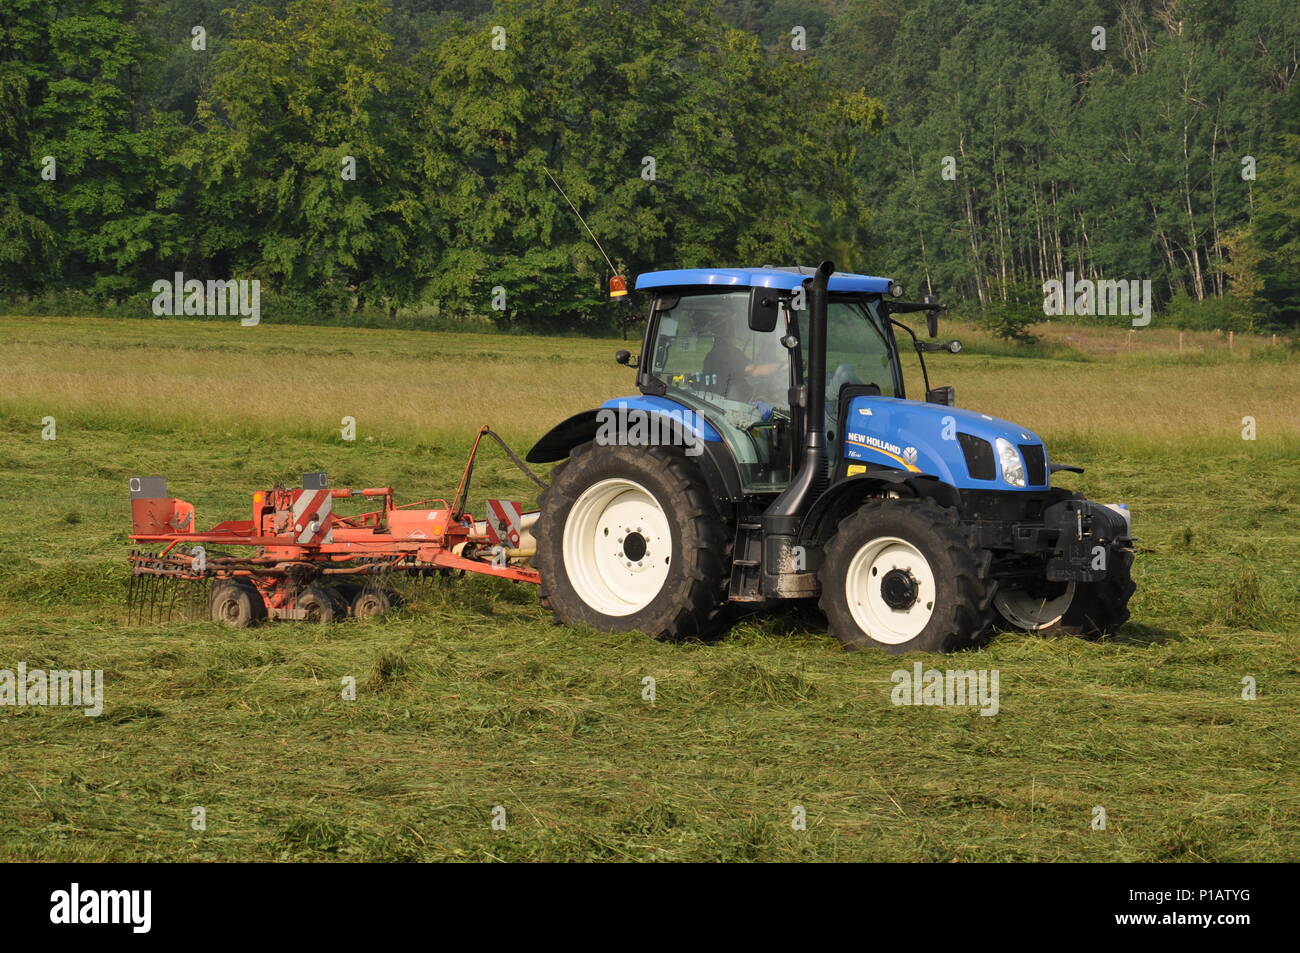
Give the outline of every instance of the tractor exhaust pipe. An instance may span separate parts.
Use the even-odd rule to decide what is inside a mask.
[[[810,312],[808,349],[809,347],[804,449],[800,472],[815,459],[820,462],[824,454],[826,444],[824,432],[825,418],[828,282],[835,269],[830,261],[823,261],[819,266],[809,286],[808,301]]]
[[[825,485],[825,408],[828,282],[835,269],[831,261],[823,261],[807,286],[810,315],[808,326],[808,371],[805,386],[803,447],[794,476],[787,488],[773,501],[761,518],[763,530],[763,585],[765,596],[794,595],[785,591],[791,587],[792,574],[805,575],[816,567],[806,566],[794,548],[802,518]]]

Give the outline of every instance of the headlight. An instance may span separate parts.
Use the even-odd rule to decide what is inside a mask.
[[[1002,475],[1005,482],[1015,486],[1024,487],[1026,483],[1024,467],[1018,450],[1006,439],[999,437],[996,441],[996,446],[1001,466]]]

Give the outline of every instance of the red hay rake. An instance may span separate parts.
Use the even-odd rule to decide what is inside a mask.
[[[205,616],[243,627],[267,618],[319,621],[380,615],[402,601],[393,585],[396,579],[420,580],[471,572],[522,582],[540,582],[530,562],[537,548],[531,530],[537,515],[508,500],[489,500],[487,519],[477,520],[464,510],[477,452],[484,436],[492,436],[531,480],[544,486],[487,426],[478,433],[453,500],[428,499],[406,504],[396,504],[391,487],[330,489],[325,473],[304,473],[301,488],[276,487],[251,494],[251,519],[222,521],[206,531],[197,529],[194,505],[168,495],[164,477],[131,478],[132,541],[161,551],[132,550],[127,622],[161,621]],[[352,515],[334,513],[333,501],[360,497],[376,500],[380,508]]]

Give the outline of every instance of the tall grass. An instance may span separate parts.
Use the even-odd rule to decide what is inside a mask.
[[[10,341],[0,373],[0,410],[33,426],[48,414],[82,425],[151,432],[326,437],[354,417],[361,441],[445,442],[486,422],[516,440],[529,441],[570,414],[634,390],[632,373],[611,360],[620,342],[509,336],[273,326],[239,327],[237,323],[112,321],[89,319],[29,319],[0,317],[0,332]],[[1045,435],[1111,435],[1153,440],[1185,440],[1239,436],[1243,416],[1255,416],[1260,440],[1300,436],[1300,389],[1294,381],[1300,358],[1283,359],[1278,349],[1244,344],[1239,352],[1200,350],[1194,370],[1165,351],[1093,351],[1098,360],[1085,359],[1100,331],[1089,329],[1043,345],[1069,349],[1043,358],[975,334],[968,354],[929,356],[932,381],[956,385],[959,404],[1016,421]],[[911,394],[922,392],[915,357],[906,359]]]

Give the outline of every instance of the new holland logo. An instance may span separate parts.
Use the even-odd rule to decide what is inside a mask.
[[[902,456],[909,464],[913,464],[916,462],[918,454],[916,448],[908,445],[903,451]]]

